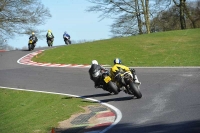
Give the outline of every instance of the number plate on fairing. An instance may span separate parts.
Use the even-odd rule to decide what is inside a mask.
[[[107,75],[104,79],[105,82],[107,83],[111,81],[111,78],[108,76]]]

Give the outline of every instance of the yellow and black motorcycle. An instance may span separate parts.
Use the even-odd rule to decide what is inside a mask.
[[[36,43],[33,39],[34,38],[30,38],[28,44],[28,49],[29,51],[34,50],[35,46],[35,42]]]

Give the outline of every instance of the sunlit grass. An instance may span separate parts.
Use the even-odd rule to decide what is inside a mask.
[[[47,94],[34,92],[20,91],[16,90],[2,89],[0,88],[0,124],[0,132],[3,133],[36,133],[34,132],[41,133],[46,133],[50,131],[52,127],[56,127],[58,124],[58,122],[68,119],[72,115],[80,112],[84,112],[84,110],[80,107],[82,107],[95,104],[95,103],[78,98],[63,96],[64,95]]]
[[[128,37],[110,39],[97,41],[74,45],[64,46],[53,49],[47,50],[38,56],[38,58],[32,59],[37,62],[45,62],[67,64],[90,64],[93,59],[98,60],[100,64],[106,64],[113,65],[113,60],[117,57],[121,59],[123,64],[130,66],[200,66],[200,29],[191,29],[187,30],[183,30],[164,32],[148,34]]]

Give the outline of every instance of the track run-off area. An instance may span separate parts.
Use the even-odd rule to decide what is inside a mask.
[[[32,57],[43,51],[44,50],[38,50],[34,51],[12,51],[0,52],[0,86],[16,89],[46,93],[53,93],[78,97],[98,102],[112,109],[116,115],[116,119],[110,126],[100,132],[113,133],[149,133],[153,132],[172,133],[186,133],[190,132],[195,133],[200,133],[200,84],[200,67],[134,67],[139,79],[142,83],[140,87],[143,95],[142,99],[135,99],[131,96],[122,92],[117,95],[111,95],[101,89],[95,89],[92,82],[89,77],[88,70],[91,65],[62,64],[40,63],[31,61]],[[111,67],[106,65],[105,65],[105,67]]]

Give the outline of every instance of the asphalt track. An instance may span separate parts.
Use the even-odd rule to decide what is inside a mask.
[[[154,132],[171,133],[199,133],[200,131],[200,67],[191,67],[169,68],[135,68],[139,79],[142,83],[140,87],[143,95],[142,99],[133,99],[132,96],[128,95],[121,91],[118,95],[110,95],[106,92],[100,89],[95,89],[93,86],[93,82],[89,79],[88,68],[64,67],[47,67],[24,65],[17,63],[20,58],[30,53],[29,51],[8,51],[6,52],[0,52],[0,86],[33,90],[53,92],[62,93],[66,93],[81,96],[83,97],[96,99],[102,102],[113,106],[119,109],[122,114],[121,120],[112,128],[106,131],[106,133],[150,133]]]

